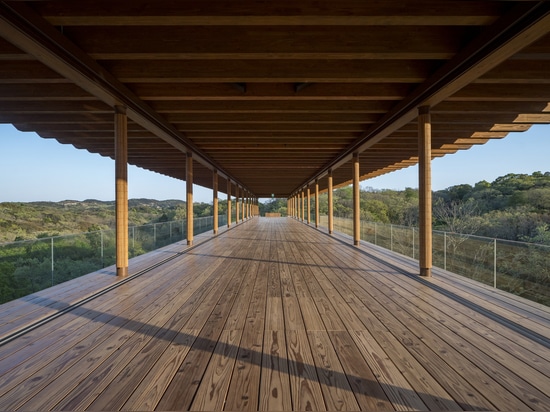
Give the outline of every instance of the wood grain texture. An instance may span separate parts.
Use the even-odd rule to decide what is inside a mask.
[[[372,245],[351,246],[350,238],[328,234],[291,218],[252,218],[212,238],[145,275],[101,296],[14,341],[0,347],[0,408],[11,410],[183,410],[503,410],[508,408],[544,410],[550,408],[550,349],[540,340],[529,338],[528,331],[545,336],[549,329],[550,309],[436,269],[429,281],[412,274],[417,266],[414,261]],[[8,304],[5,309],[17,315],[17,304]],[[21,306],[25,317],[32,312],[26,304]],[[147,265],[147,259],[140,256],[139,265]],[[165,249],[168,254],[177,250],[176,246]],[[45,295],[38,302],[51,303]],[[154,262],[160,252],[149,255]],[[66,284],[60,290],[72,290]],[[500,315],[499,321],[489,313]]]

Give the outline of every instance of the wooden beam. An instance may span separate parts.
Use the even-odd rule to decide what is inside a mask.
[[[251,59],[217,60],[217,64],[213,65],[211,60],[168,60],[165,65],[152,60],[109,60],[102,63],[106,70],[123,83],[182,83],[203,82],[226,83],[288,83],[311,82],[348,83],[352,82],[385,83],[421,83],[435,70],[437,62],[426,60],[390,60],[384,61],[370,60],[367,65],[364,60],[302,60],[298,65],[295,60],[271,60]],[[308,92],[312,87],[303,92]],[[218,70],[223,67],[223,71]]]
[[[411,29],[407,26],[389,26],[384,24],[371,31],[360,26],[345,27],[346,41],[342,41],[342,27],[338,26],[311,27],[307,26],[295,26],[290,31],[288,27],[271,25],[248,27],[244,30],[237,30],[233,27],[221,26],[185,26],[181,25],[167,26],[163,25],[155,27],[155,36],[151,36],[149,31],[140,26],[132,24],[124,26],[124,36],[120,36],[120,27],[100,26],[73,27],[65,29],[70,38],[95,60],[132,60],[143,59],[182,60],[191,61],[200,59],[235,60],[281,60],[290,59],[294,60],[315,59],[334,60],[367,59],[425,59],[438,60],[451,58],[460,48],[466,40],[469,31],[459,26],[419,26],[414,28],[414,36],[410,35]],[[171,40],[159,42],[159,38]],[[407,38],[406,43],[401,40]]]
[[[392,81],[384,83],[381,77],[378,82],[369,81],[366,77],[352,84],[351,79],[346,83],[342,83],[340,77],[315,83],[300,93],[294,92],[290,76],[286,81],[281,78],[275,83],[269,83],[268,78],[255,78],[255,82],[247,83],[246,93],[236,90],[231,84],[230,79],[212,78],[183,78],[153,78],[129,79],[128,86],[142,99],[152,104],[163,101],[163,105],[170,107],[166,102],[216,102],[223,101],[226,108],[230,101],[240,102],[241,106],[246,102],[254,101],[293,102],[306,102],[323,100],[332,101],[373,101],[384,107],[383,101],[391,101],[398,100],[406,96],[411,89],[410,85]],[[212,107],[222,107],[222,102]],[[199,111],[201,106],[194,110]]]
[[[348,0],[321,4],[312,0],[299,1],[283,0],[275,2],[241,2],[237,3],[213,2],[207,9],[204,5],[191,2],[171,2],[167,9],[163,3],[151,3],[144,0],[119,0],[115,3],[105,0],[96,0],[92,4],[68,2],[36,2],[35,9],[53,24],[59,26],[164,26],[265,26],[357,26],[361,28],[372,25],[376,27],[402,25],[410,26],[427,25],[484,25],[492,23],[502,12],[504,6],[500,2],[456,1],[446,1],[444,8],[439,1],[427,0],[402,0],[398,2],[359,2]]]

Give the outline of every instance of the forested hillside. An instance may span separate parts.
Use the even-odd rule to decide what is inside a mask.
[[[434,228],[453,232],[474,234],[505,239],[550,244],[550,172],[530,174],[510,174],[498,178],[492,182],[481,181],[473,186],[465,184],[450,187],[434,193]],[[108,202],[93,200],[77,201],[17,203],[0,203],[0,243],[114,228],[114,201]],[[409,226],[416,226],[418,222],[418,190],[409,188],[402,191],[367,189],[361,191],[361,218],[368,221]],[[129,226],[158,222],[186,219],[185,201],[177,200],[130,199],[129,204]],[[352,217],[352,187],[345,187],[334,190],[334,215],[341,217]],[[261,214],[276,212],[286,215],[286,199],[274,199],[260,205]],[[212,216],[212,205],[207,203],[195,203],[194,208],[195,217]],[[320,214],[328,214],[327,193],[320,195]],[[226,214],[226,200],[220,200],[219,213]]]
[[[0,203],[0,243],[93,231],[115,227],[115,202],[94,200],[76,201],[67,200],[60,202],[41,202],[19,203],[8,202]],[[136,226],[151,223],[186,219],[186,211],[185,202],[178,200],[168,200],[160,201],[148,199],[129,199],[129,226]],[[212,205],[205,203],[194,203],[194,217],[212,216]],[[226,201],[220,201],[219,212],[224,214],[226,210]]]
[[[0,203],[0,288],[0,304],[113,264],[115,260],[115,231],[102,230],[114,228],[114,202],[81,201],[18,203]],[[473,185],[458,185],[434,193],[434,228],[450,232],[482,235],[495,238],[525,241],[550,245],[550,172],[527,175],[508,174],[491,183],[483,181]],[[130,257],[136,256],[182,239],[184,235],[183,226],[164,223],[187,218],[185,202],[178,200],[159,201],[146,199],[133,199],[129,201],[130,227],[154,223],[132,232]],[[502,246],[498,263],[500,288],[548,305],[548,248],[533,247],[516,250],[508,256]],[[361,218],[367,221],[406,226],[418,226],[418,190],[408,188],[402,191],[368,189],[361,191]],[[486,282],[493,279],[493,258],[489,259],[493,250],[493,244],[482,243],[471,246],[459,253],[457,245],[468,246],[464,243],[455,243],[455,250],[447,260],[446,266],[448,270],[472,275],[474,279]],[[352,217],[352,188],[346,187],[334,190],[334,212],[336,217]],[[260,205],[261,214],[276,212],[286,215],[286,199],[274,199]],[[194,217],[208,217],[212,215],[212,204],[194,203]],[[327,215],[327,194],[322,194],[319,204],[321,214]],[[226,200],[219,202],[219,215],[226,214]],[[79,233],[80,235],[46,239],[53,236]],[[31,239],[41,239],[35,242],[8,242]],[[436,259],[442,250],[435,248]],[[312,219],[315,205],[311,202]],[[471,266],[463,271],[465,263]],[[473,257],[475,265],[468,261]]]
[[[505,239],[550,244],[550,172],[536,172],[530,175],[524,174],[510,174],[498,178],[492,183],[481,181],[473,186],[465,184],[450,187],[434,193],[434,228],[459,233],[474,234]],[[408,188],[403,191],[366,189],[361,191],[361,218],[368,221],[409,226],[416,226],[418,222],[418,190]],[[341,217],[352,217],[352,187],[345,187],[334,190],[334,215]],[[273,212],[286,213],[286,199],[275,199],[262,206],[262,212]],[[326,215],[328,211],[326,192],[320,196],[320,214]]]

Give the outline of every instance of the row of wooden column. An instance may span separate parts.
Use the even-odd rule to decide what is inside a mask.
[[[432,260],[432,202],[431,179],[431,127],[430,110],[428,106],[423,106],[418,109],[418,146],[419,168],[419,269],[421,276],[431,276]],[[353,201],[353,241],[356,246],[360,246],[360,170],[359,153],[354,153],[352,163]],[[310,187],[306,186],[288,199],[287,208],[290,215],[310,225]],[[332,170],[328,171],[328,230],[331,235],[334,227],[333,220],[333,183]],[[315,181],[315,227],[319,227],[319,192],[318,181]],[[306,205],[303,203],[307,197]]]
[[[128,163],[128,148],[127,117],[125,108],[116,106],[115,111],[115,174],[116,186],[115,191],[116,213],[116,268],[117,276],[124,277],[128,275],[128,177],[127,167]],[[258,200],[250,193],[236,184],[235,188],[236,198],[236,224],[259,214],[259,207]],[[186,185],[187,245],[193,245],[193,156],[192,152],[186,152]],[[219,209],[218,191],[219,187],[219,173],[214,169],[213,176],[213,233],[217,234],[219,230],[219,221],[218,217]],[[232,225],[232,181],[227,178],[227,227]]]

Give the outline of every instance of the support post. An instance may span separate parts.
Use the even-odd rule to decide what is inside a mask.
[[[288,216],[292,216],[292,209],[290,207],[291,200],[290,199],[286,199],[286,215]]]
[[[432,201],[431,178],[431,127],[430,108],[426,106],[419,107],[418,126],[419,167],[419,257],[420,275],[430,277],[432,266]]]
[[[359,162],[359,154],[355,153],[353,156],[353,225],[354,245],[357,246],[360,244],[360,188],[359,179],[360,175]]]
[[[128,154],[127,125],[127,117],[125,107],[115,107],[115,163],[116,185],[116,193],[115,197],[116,205],[116,270],[117,276],[124,277],[128,276],[128,176],[127,172]]]
[[[301,192],[301,221],[303,222],[305,219],[305,198],[304,189],[302,189]]]
[[[310,224],[311,216],[310,210],[311,208],[311,193],[309,185],[307,188],[307,207],[306,211],[307,215],[307,222],[308,226]]]
[[[317,179],[315,182],[315,227],[318,228],[320,223],[319,212],[319,184]]]
[[[219,208],[218,199],[218,173],[216,169],[213,173],[213,233],[216,234],[218,233],[218,228],[219,224],[218,217],[218,206]]]
[[[242,193],[241,202],[241,221],[244,222],[246,218],[246,190],[243,189]]]
[[[193,209],[193,158],[191,152],[186,152],[186,192],[187,224],[187,245],[192,245],[193,243],[194,216]]]
[[[231,181],[228,177],[227,180],[227,225],[228,229],[231,225],[232,211],[232,198],[231,200],[232,185]]]
[[[237,183],[236,188],[235,204],[236,206],[236,224],[238,224],[240,220],[240,189]]]
[[[328,226],[329,234],[333,234],[334,225],[333,210],[333,174],[332,170],[329,170],[328,175]]]

